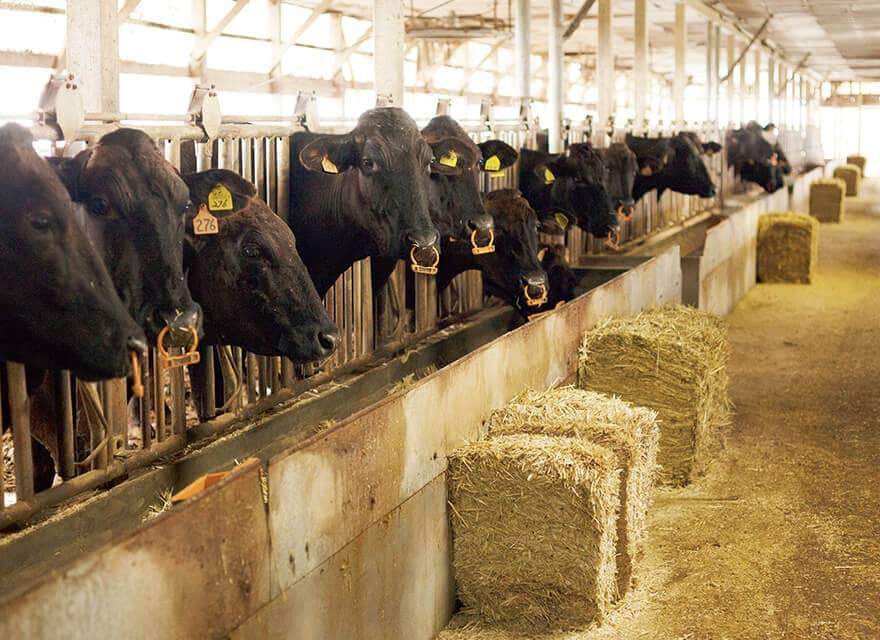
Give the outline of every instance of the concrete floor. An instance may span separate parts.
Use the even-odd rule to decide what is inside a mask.
[[[847,202],[848,215],[842,224],[821,226],[818,279],[811,285],[758,285],[729,316],[732,346],[731,391],[736,407],[735,420],[726,437],[727,445],[705,478],[683,490],[659,490],[650,518],[650,539],[639,585],[605,623],[592,629],[545,636],[556,639],[759,640],[780,638],[828,640],[880,638],[880,183],[865,183],[862,197]],[[534,638],[539,636],[497,632],[458,617],[452,625],[466,624],[466,628],[442,633],[440,638]]]

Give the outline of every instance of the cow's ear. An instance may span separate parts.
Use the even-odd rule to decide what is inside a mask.
[[[255,186],[235,172],[225,169],[211,169],[206,171],[182,176],[188,187],[195,212],[203,204],[207,206],[211,213],[217,217],[230,214],[245,208],[250,198],[256,195]]]
[[[707,143],[703,143],[702,148],[703,148],[703,152],[711,157],[716,153],[721,151],[722,148],[721,145],[715,142],[709,142]]]
[[[482,157],[481,168],[483,171],[494,172],[500,171],[513,165],[516,161],[518,157],[518,153],[514,148],[500,140],[494,139],[478,144]]]
[[[450,137],[431,144],[433,156],[431,167],[431,172],[446,175],[460,175],[473,168],[478,159],[472,146],[455,137]]]
[[[308,144],[300,151],[299,160],[306,169],[310,171],[334,174],[343,172],[358,163],[358,154],[357,147],[352,137],[346,133],[339,135],[327,135],[319,137]]]
[[[92,153],[90,149],[86,149],[72,158],[48,158],[47,160],[61,180],[73,200],[78,200],[80,176]]]

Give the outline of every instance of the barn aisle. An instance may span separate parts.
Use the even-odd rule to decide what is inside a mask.
[[[758,285],[729,316],[733,355],[731,365],[732,394],[737,409],[724,452],[705,478],[687,489],[660,491],[651,514],[651,530],[642,582],[606,624],[590,631],[547,636],[555,639],[770,640],[779,638],[828,640],[880,638],[880,436],[880,183],[867,183],[859,201],[849,201],[845,223],[821,227],[819,277],[813,285]],[[444,634],[443,638],[526,638],[516,635],[470,631]]]

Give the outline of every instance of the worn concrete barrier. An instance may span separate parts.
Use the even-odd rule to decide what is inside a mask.
[[[583,332],[610,314],[633,314],[652,305],[681,301],[681,274],[678,247],[671,247],[542,318],[498,338],[428,376],[269,460],[267,473],[268,501],[264,505],[259,462],[246,462],[216,486],[148,522],[145,526],[46,574],[35,586],[0,605],[0,638],[64,637],[72,640],[98,637],[143,638],[208,638],[387,639],[429,640],[446,625],[455,603],[444,472],[447,452],[483,434],[486,417],[528,386],[540,388],[575,377],[578,345]]]

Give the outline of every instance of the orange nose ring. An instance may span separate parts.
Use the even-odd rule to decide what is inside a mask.
[[[618,217],[621,221],[628,221],[632,220],[633,215],[634,211],[634,207],[628,207],[628,213],[624,214],[624,209],[623,205],[618,207],[617,213]]]
[[[415,255],[417,248],[414,244],[411,249],[410,253],[411,269],[414,273],[425,275],[437,275],[437,266],[439,263],[440,257],[440,253],[436,246],[431,245],[430,249],[433,251],[434,257],[433,265],[425,266],[418,264]]]
[[[141,377],[141,370],[137,351],[131,351],[130,353],[132,368],[132,391],[135,397],[139,398],[143,398],[144,394],[144,386]]]
[[[546,285],[542,283],[540,286],[542,294],[536,298],[531,297],[529,291],[529,285],[524,286],[524,296],[527,306],[539,306],[545,304],[548,299],[548,294]]]
[[[494,230],[489,229],[489,242],[484,246],[479,246],[476,241],[477,230],[473,231],[470,237],[472,248],[472,255],[481,255],[495,252],[494,239]]]
[[[190,330],[193,339],[187,351],[180,355],[170,355],[164,345],[164,339],[170,329],[166,326],[161,330],[157,339],[157,346],[160,358],[160,363],[163,368],[169,369],[199,363],[201,354],[197,351],[199,342],[197,329],[191,327]]]

